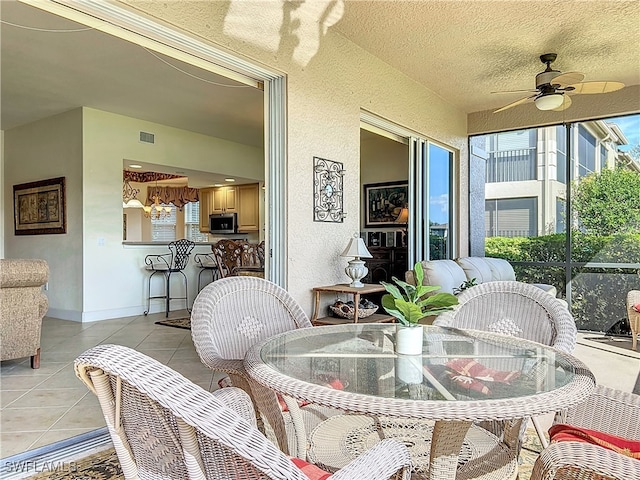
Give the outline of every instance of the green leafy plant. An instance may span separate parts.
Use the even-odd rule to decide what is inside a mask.
[[[477,281],[476,277],[466,281],[461,284],[460,286],[453,289],[453,293],[454,295],[458,295],[460,294],[467,289],[473,286],[477,286]]]
[[[381,282],[388,293],[382,297],[382,306],[388,313],[398,319],[401,324],[409,326],[417,325],[422,318],[433,315],[437,315],[445,311],[451,310],[458,302],[457,297],[449,293],[438,293],[427,297],[426,295],[441,288],[440,286],[429,286],[423,285],[424,273],[422,265],[419,261],[414,267],[414,273],[416,285],[411,285],[392,276],[392,280],[398,285],[385,282]]]

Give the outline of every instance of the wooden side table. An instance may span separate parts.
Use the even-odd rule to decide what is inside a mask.
[[[385,313],[381,314],[376,313],[365,318],[358,318],[358,312],[361,295],[380,292],[385,292],[385,287],[379,284],[366,284],[362,287],[352,287],[347,284],[338,284],[334,285],[317,287],[312,288],[315,294],[315,301],[314,312],[311,321],[312,325],[335,325],[349,323],[391,323],[395,321],[394,317]],[[352,320],[346,318],[334,317],[329,316],[318,318],[320,306],[320,297],[322,293],[341,293],[354,295],[354,319]]]

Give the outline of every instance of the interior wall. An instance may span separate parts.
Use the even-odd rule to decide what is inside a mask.
[[[82,310],[82,287],[83,215],[82,112],[80,108],[5,131],[4,142],[5,159],[3,184],[5,188],[3,202],[6,258],[35,258],[47,260],[50,269],[48,296],[51,314],[56,310],[78,312]],[[57,177],[66,177],[66,219],[67,229],[65,234],[29,235],[15,236],[13,222],[13,185]]]
[[[460,151],[459,181],[466,185],[467,144],[467,116],[429,90],[402,74],[323,24],[322,11],[310,19],[296,18],[300,23],[294,30],[284,29],[283,2],[260,2],[260,36],[248,42],[227,18],[231,6],[242,15],[242,8],[255,9],[255,2],[172,2],[124,1],[137,9],[197,35],[222,47],[287,75],[287,246],[287,288],[309,314],[313,308],[311,287],[348,281],[344,271],[344,258],[339,256],[351,235],[360,229],[361,190],[360,185],[360,110],[364,109]],[[345,169],[344,211],[348,214],[342,223],[313,222],[313,178],[312,169],[314,156],[342,162]],[[308,2],[291,14],[296,15],[314,10],[314,5]],[[466,204],[466,189],[461,189],[459,203]],[[459,222],[463,231],[467,222],[466,217]],[[255,16],[247,11],[244,19],[251,19]],[[280,37],[282,31],[289,31],[289,35]]]
[[[221,172],[231,175],[260,179],[264,179],[264,152],[260,149],[153,123],[84,107],[83,127],[85,148],[83,185],[85,221],[84,238],[83,320],[91,320],[141,314],[146,303],[146,272],[143,267],[145,255],[151,253],[167,253],[167,247],[132,247],[122,245],[122,179],[123,159],[166,165],[178,165],[186,169]],[[139,130],[155,133],[156,144],[152,145],[139,142]],[[195,267],[191,266],[187,271],[193,301],[197,280]],[[152,304],[152,311],[163,311],[160,301]]]
[[[231,175],[264,179],[264,155],[261,149],[93,109],[82,108],[6,131],[4,137],[3,226],[7,234],[3,243],[7,258],[43,258],[49,262],[50,271],[48,316],[77,321],[87,321],[141,314],[146,304],[144,257],[147,253],[166,253],[166,247],[124,247],[122,243],[123,214],[122,203],[122,177],[123,159],[167,165],[179,165],[187,169],[222,172]],[[13,213],[12,185],[51,178],[66,176],[67,220],[67,234],[53,235],[13,236]],[[156,133],[157,144],[151,145],[138,142],[140,130]],[[188,271],[190,285],[196,285],[196,269],[192,266]],[[157,301],[151,311],[164,310]]]

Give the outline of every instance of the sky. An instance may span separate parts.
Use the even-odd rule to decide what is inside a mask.
[[[629,144],[620,147],[620,150],[627,151],[635,146],[640,144],[640,114],[633,115],[629,115],[622,117],[609,118],[603,119],[608,123],[613,123],[617,124],[627,138]]]

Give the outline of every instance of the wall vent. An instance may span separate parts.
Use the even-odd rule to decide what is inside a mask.
[[[140,142],[154,144],[155,142],[155,135],[151,133],[140,131],[139,134],[139,138]]]

